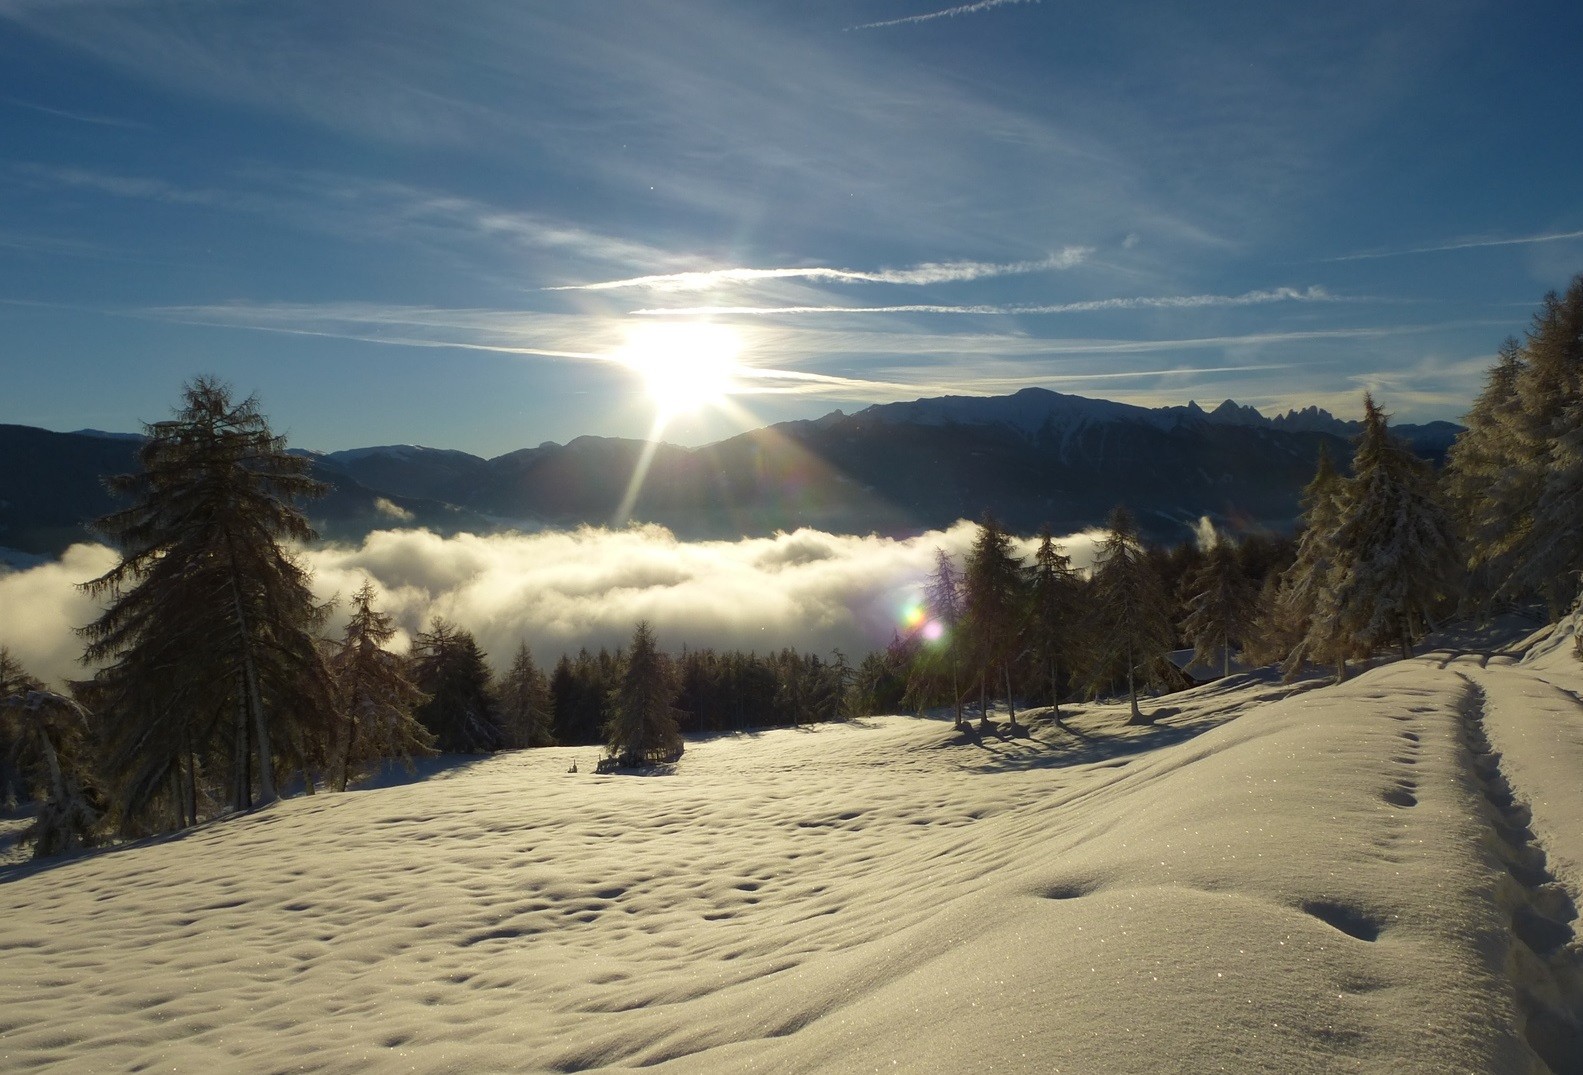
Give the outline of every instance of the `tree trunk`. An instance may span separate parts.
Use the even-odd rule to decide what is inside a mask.
[[[954,729],[959,730],[965,726],[962,710],[962,695],[959,688],[958,663],[956,655],[953,650],[951,663],[952,675],[952,689],[954,713]]]
[[[185,763],[184,779],[182,783],[182,825],[197,825],[196,806],[196,781],[195,760],[189,732],[182,731],[182,751]]]
[[[236,712],[233,725],[231,806],[234,811],[243,812],[251,806],[251,796],[249,784],[249,735],[247,717],[247,697],[244,689],[236,698]]]
[[[980,728],[987,730],[989,725],[987,691],[987,670],[982,670],[980,674]]]
[[[337,791],[346,792],[349,776],[349,768],[356,737],[357,723],[355,715],[348,713],[348,731],[346,744],[341,756],[339,769]]]
[[[1016,713],[1014,701],[1012,695],[1012,688],[1010,674],[1010,667],[1009,662],[1003,667],[1010,727],[1016,729]]]
[[[1223,646],[1223,678],[1229,677],[1230,671],[1229,640]]]
[[[1131,715],[1127,723],[1132,726],[1145,725],[1153,723],[1144,716],[1139,706],[1136,685],[1136,669],[1130,661],[1129,655],[1128,674],[1128,689],[1131,708]]]
[[[240,592],[239,569],[233,552],[231,556],[231,582],[234,610],[239,632],[244,675],[245,700],[253,720],[259,764],[260,805],[274,801],[277,797],[273,772],[273,762],[269,731],[260,696],[250,634]]]

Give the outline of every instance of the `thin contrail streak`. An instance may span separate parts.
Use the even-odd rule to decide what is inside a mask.
[[[1012,4],[1037,3],[1041,0],[978,0],[978,2],[962,5],[934,12],[859,25],[848,28],[852,30],[863,30],[921,23],[938,19],[972,14]]]
[[[1583,230],[1504,239],[1469,240],[1439,245],[1388,251],[1360,253],[1322,259],[1331,262],[1380,259],[1420,254],[1448,252],[1472,249],[1533,244],[1583,238]]]
[[[1024,305],[962,305],[906,304],[867,307],[806,305],[770,307],[760,306],[707,306],[672,308],[647,308],[630,311],[633,315],[663,316],[835,314],[895,314],[908,313],[1003,316],[1010,315],[1047,315],[1150,308],[1179,309],[1257,305],[1284,301],[1313,302],[1347,301],[1316,286],[1302,290],[1286,287],[1254,291],[1234,296],[1210,295],[1144,297],[1128,297],[1060,304]]]

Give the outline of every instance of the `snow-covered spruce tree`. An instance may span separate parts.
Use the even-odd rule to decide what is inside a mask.
[[[1016,714],[1012,691],[1011,671],[1020,653],[1026,606],[1022,561],[1014,554],[1012,541],[992,516],[986,514],[963,566],[963,622],[971,653],[980,675],[981,724],[987,723],[990,686],[1004,686],[1010,724],[1016,727]]]
[[[1163,668],[1174,641],[1170,601],[1142,543],[1136,523],[1126,507],[1115,507],[1107,522],[1108,532],[1098,551],[1091,599],[1092,617],[1089,640],[1095,659],[1091,689],[1096,691],[1115,678],[1125,677],[1131,709],[1129,724],[1139,725],[1153,722],[1141,712],[1137,699],[1140,684],[1161,684]]]
[[[473,634],[438,616],[433,618],[428,631],[417,635],[413,650],[413,681],[429,698],[416,711],[417,718],[434,737],[438,750],[450,753],[487,753],[500,749],[503,737],[491,690],[491,674]]]
[[[1331,584],[1336,570],[1336,534],[1348,496],[1347,481],[1335,471],[1327,452],[1321,448],[1315,475],[1302,494],[1302,520],[1294,562],[1282,576],[1272,612],[1267,607],[1265,628],[1291,642],[1284,652],[1283,671],[1288,679],[1298,675],[1305,663],[1334,664],[1338,681],[1345,676],[1345,660],[1354,654],[1355,642],[1342,631],[1336,612]]]
[[[951,695],[955,728],[960,729],[964,726],[960,680],[960,663],[963,640],[960,636],[963,617],[962,579],[945,549],[937,548],[935,570],[926,587],[925,604],[940,628],[940,636],[929,643],[930,653],[949,669]]]
[[[1214,546],[1210,549],[1197,573],[1190,578],[1189,588],[1193,595],[1189,600],[1190,612],[1183,624],[1184,633],[1195,645],[1194,660],[1207,663],[1220,658],[1223,676],[1229,676],[1232,646],[1245,642],[1253,624],[1257,595],[1252,584],[1243,572],[1235,546],[1217,532]]]
[[[97,844],[103,808],[89,773],[91,734],[89,714],[76,701],[47,689],[23,676],[21,682],[0,693],[0,722],[10,746],[10,762],[20,771],[35,774],[28,791],[39,803],[37,816],[20,838],[33,846],[35,859]]]
[[[1063,679],[1070,676],[1075,667],[1080,646],[1081,580],[1071,566],[1071,560],[1054,541],[1050,528],[1046,526],[1040,530],[1040,542],[1031,571],[1028,628],[1030,648],[1046,684],[1056,720],[1060,720],[1060,697]]]
[[[1436,615],[1457,598],[1462,580],[1462,563],[1453,524],[1438,499],[1437,483],[1430,467],[1388,432],[1386,415],[1365,395],[1365,418],[1354,459],[1353,472],[1334,533],[1335,561],[1325,585],[1336,629],[1368,653],[1389,645],[1399,645],[1403,657],[1410,657],[1412,643],[1432,627]],[[1314,625],[1323,629],[1331,614]]]
[[[378,591],[368,580],[352,597],[351,613],[342,638],[335,646],[328,662],[336,688],[340,726],[335,746],[333,779],[338,790],[345,791],[350,778],[363,766],[388,759],[403,759],[411,768],[412,758],[434,754],[435,738],[415,716],[415,709],[429,699],[408,676],[408,661],[385,648],[396,633],[390,615],[372,607]]]
[[[667,656],[658,650],[652,631],[647,622],[639,622],[636,626],[619,685],[612,694],[611,716],[605,730],[608,755],[624,768],[676,761],[683,754],[684,744],[677,725],[677,712],[673,705],[676,694],[674,671]]]
[[[0,721],[0,809],[10,808],[30,798],[35,778],[21,761],[23,749],[4,721]],[[43,689],[43,684],[30,675],[6,646],[0,646],[0,701],[33,690]]]
[[[521,642],[510,668],[496,688],[496,705],[502,726],[505,745],[510,748],[535,748],[553,745],[553,705],[547,678],[536,664],[526,642]]]
[[[84,628],[87,662],[105,664],[93,687],[103,706],[107,777],[112,783],[113,805],[125,823],[134,825],[162,809],[179,824],[195,823],[200,775],[209,773],[233,811],[275,799],[277,765],[308,767],[321,756],[333,723],[332,687],[314,638],[326,611],[312,598],[307,574],[280,542],[309,540],[315,535],[295,501],[322,494],[324,486],[308,477],[309,461],[287,453],[284,440],[272,434],[253,397],[235,404],[226,385],[201,377],[187,386],[175,419],[149,425],[139,456],[143,472],[110,479],[111,489],[137,501],[97,521],[96,528],[121,550],[122,562],[83,589],[110,602],[102,616]]]

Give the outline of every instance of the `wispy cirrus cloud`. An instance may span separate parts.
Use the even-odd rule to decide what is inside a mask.
[[[182,207],[191,206],[271,217],[303,231],[335,234],[359,239],[380,238],[509,250],[538,250],[600,268],[617,265],[669,268],[686,262],[654,246],[559,217],[411,184],[310,171],[256,169],[225,177],[223,185],[196,186],[145,174],[20,162],[10,171],[34,188],[75,190],[109,197]]]
[[[950,18],[975,14],[992,9],[1015,4],[1037,3],[1041,0],[979,0],[977,2],[955,6],[947,9],[911,16],[868,23],[850,27],[853,30],[874,29],[922,23],[944,18]]]
[[[722,285],[772,280],[805,280],[834,283],[873,283],[903,285],[929,285],[972,281],[988,278],[1070,269],[1082,263],[1095,252],[1092,247],[1069,246],[1043,259],[996,263],[966,260],[958,261],[927,262],[904,268],[872,270],[859,270],[817,266],[761,269],[744,267],[652,275],[581,284],[546,287],[545,291],[595,291],[625,289],[643,289],[663,291],[701,290]]]
[[[1322,259],[1328,262],[1370,260],[1475,249],[1539,244],[1562,241],[1583,239],[1583,230],[1576,230],[1510,238],[1469,238],[1435,245],[1391,250],[1364,252]]]
[[[785,306],[708,306],[638,309],[630,312],[639,316],[782,315],[819,314],[930,314],[998,316],[1005,315],[1051,315],[1137,309],[1189,309],[1250,306],[1282,302],[1341,302],[1370,300],[1333,295],[1318,285],[1303,289],[1285,287],[1257,290],[1235,295],[1214,295],[1124,297],[1059,304],[963,305],[926,304],[906,304],[862,307],[813,305]]]
[[[30,163],[21,163],[13,166],[13,171],[33,183],[88,191],[115,197],[145,200],[177,205],[200,205],[252,210],[263,208],[265,203],[258,198],[226,190],[182,186],[157,177],[141,176],[76,167],[59,167]]]
[[[85,124],[133,130],[148,129],[148,124],[134,120],[43,105],[13,97],[5,98],[5,103],[41,114]]]

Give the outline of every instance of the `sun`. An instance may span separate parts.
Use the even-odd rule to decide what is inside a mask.
[[[700,322],[640,325],[629,330],[625,345],[616,354],[617,359],[640,376],[661,417],[692,413],[706,406],[719,405],[739,388],[738,378],[741,368],[737,360],[743,346],[740,335],[729,326]]]

